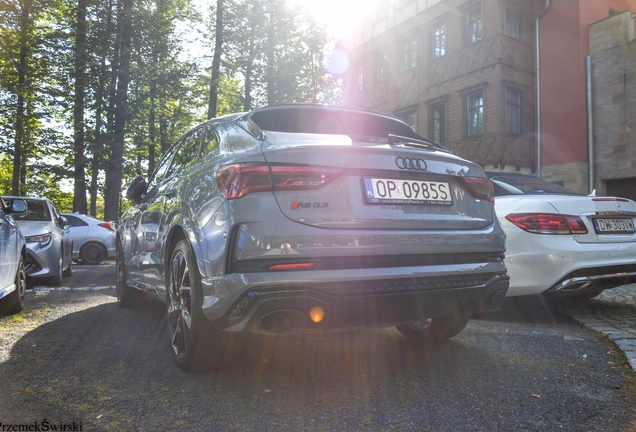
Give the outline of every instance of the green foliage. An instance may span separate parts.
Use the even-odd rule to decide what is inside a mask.
[[[9,195],[11,192],[11,188],[12,176],[13,168],[11,160],[7,154],[0,153],[0,195]]]
[[[62,210],[71,212],[74,171],[73,127],[75,86],[75,56],[83,55],[88,75],[84,112],[86,179],[90,194],[91,176],[96,181],[94,205],[98,214],[103,213],[104,168],[110,161],[114,134],[113,119],[120,53],[117,14],[122,1],[88,2],[86,34],[88,52],[75,52],[77,0],[0,0],[0,192],[11,193],[14,154],[21,154],[20,182],[23,193],[48,197]],[[193,126],[205,120],[209,93],[210,69],[215,33],[215,1],[203,17],[199,16],[190,0],[132,0],[132,44],[122,167],[123,185],[139,174],[146,176],[170,145]],[[328,51],[335,41],[305,13],[285,0],[225,0],[223,28],[224,41],[218,94],[217,115],[241,111],[248,96],[252,107],[273,103],[317,102],[338,104],[340,100],[340,80],[326,73],[323,64]],[[183,30],[203,27],[203,37],[207,42],[210,54],[196,59],[190,51]],[[248,76],[252,86],[247,95],[245,85]],[[122,199],[120,211],[130,204]]]

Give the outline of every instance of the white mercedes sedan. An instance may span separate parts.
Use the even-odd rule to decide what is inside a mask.
[[[636,203],[626,198],[587,196],[577,194],[559,185],[529,175],[501,173],[487,173],[495,188],[495,208],[499,221],[507,236],[505,262],[511,279],[507,297],[537,294],[581,298],[585,299],[597,296],[604,290],[636,281],[636,235],[635,231]]]

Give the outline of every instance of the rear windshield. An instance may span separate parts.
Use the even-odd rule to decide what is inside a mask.
[[[562,186],[536,177],[528,176],[523,176],[489,175],[490,179],[493,183],[496,196],[534,194],[550,194],[573,195],[579,195],[574,192]]]
[[[425,139],[416,133],[407,125],[397,120],[371,113],[343,110],[332,107],[282,107],[274,109],[269,109],[254,112],[251,116],[251,120],[255,122],[261,130],[278,132],[301,133],[334,134],[354,136],[369,136],[386,138],[391,134],[421,140]]]

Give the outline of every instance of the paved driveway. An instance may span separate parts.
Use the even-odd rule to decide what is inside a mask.
[[[1,424],[31,424],[45,420],[62,424],[81,423],[85,430],[214,430],[295,431],[304,430],[353,431],[365,430],[524,431],[628,431],[634,428],[636,396],[629,384],[631,369],[625,367],[611,342],[583,329],[551,308],[513,309],[472,320],[464,332],[447,343],[422,347],[410,344],[394,329],[372,330],[313,338],[241,338],[225,348],[227,357],[222,369],[196,374],[183,373],[173,363],[169,351],[163,305],[154,301],[137,310],[123,310],[116,306],[113,289],[87,290],[67,289],[40,295],[29,293],[23,316],[0,318],[0,419]]]

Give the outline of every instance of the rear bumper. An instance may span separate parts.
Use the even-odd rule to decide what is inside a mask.
[[[636,242],[610,243],[578,243],[570,236],[557,236],[523,233],[507,243],[506,256],[505,261],[511,280],[508,296],[515,296],[539,294],[550,291],[579,290],[593,287],[589,284],[584,286],[588,281],[597,286],[608,283],[607,287],[623,285],[627,279],[622,273],[636,272]],[[569,279],[585,278],[579,281]]]
[[[633,283],[636,283],[636,264],[626,265],[578,269],[565,277],[560,281],[545,292],[545,294],[564,295],[581,293],[581,292],[600,289],[606,289]]]
[[[321,331],[353,328],[363,326],[389,326],[415,322],[422,318],[442,316],[461,308],[483,308],[494,311],[500,307],[510,282],[502,261],[477,264],[437,266],[433,268],[421,267],[411,267],[352,270],[278,272],[235,274],[219,278],[207,278],[203,280],[204,296],[203,311],[208,319],[228,331],[238,332],[245,331],[274,333],[265,323],[266,317],[278,312],[288,313],[298,325],[282,333],[294,333],[298,331]],[[316,307],[322,308],[324,319],[317,323],[309,320],[310,311]]]

